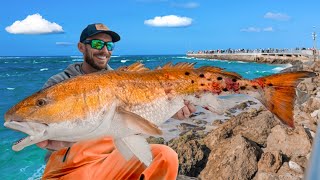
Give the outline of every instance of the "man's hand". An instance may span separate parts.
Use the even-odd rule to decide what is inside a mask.
[[[36,144],[37,146],[41,148],[46,149],[53,151],[56,151],[66,147],[70,147],[75,143],[71,142],[60,141],[50,140],[45,140],[47,141],[43,141]]]
[[[182,120],[188,118],[192,113],[196,112],[196,110],[195,106],[188,101],[183,102],[185,103],[185,106],[181,109],[173,116],[171,117],[175,119]]]

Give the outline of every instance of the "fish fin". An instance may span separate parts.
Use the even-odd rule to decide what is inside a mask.
[[[150,146],[147,142],[145,138],[139,135],[133,135],[131,136],[130,136],[115,140],[115,144],[119,152],[123,155],[126,160],[130,160],[132,156],[133,155],[134,155],[143,163],[147,166],[149,166],[151,163],[153,158],[152,157]]]
[[[123,66],[118,68],[117,71],[135,72],[142,72],[149,71],[150,69],[145,67],[144,64],[143,64],[140,62],[136,62],[128,66]]]
[[[124,108],[120,107],[118,107],[117,110],[118,114],[120,115],[122,120],[124,120],[126,124],[129,129],[135,130],[144,134],[155,135],[162,135],[162,131],[154,124],[142,117],[136,114],[126,110]]]
[[[133,153],[128,147],[124,141],[122,139],[124,138],[119,139],[121,138],[117,139],[115,139],[114,142],[117,149],[123,156],[127,161],[131,159],[134,154]]]
[[[274,114],[285,124],[293,128],[294,128],[293,113],[294,105],[295,101],[296,93],[295,89],[297,85],[303,78],[307,78],[315,76],[315,73],[306,71],[301,71],[297,72],[290,72],[273,75],[255,79],[252,81],[258,84],[262,87],[263,91],[261,93],[261,101],[264,106]]]

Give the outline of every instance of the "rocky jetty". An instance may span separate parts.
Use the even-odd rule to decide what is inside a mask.
[[[167,142],[158,138],[150,138],[149,140],[155,143],[160,142],[171,147],[178,153],[180,166],[178,179],[206,179],[210,180],[215,179],[240,179],[268,180],[303,179],[311,156],[312,146],[320,116],[320,78],[319,76],[302,81],[298,86],[296,104],[294,110],[295,126],[294,130],[280,123],[278,119],[262,106],[256,109],[247,109],[256,103],[250,101],[244,102],[232,108],[227,112],[229,119],[217,119],[210,124],[197,120],[199,124],[189,125],[182,121],[178,128],[183,131],[180,136]],[[320,68],[320,63],[316,62],[309,62],[299,64],[285,71],[305,70],[319,72]],[[206,131],[206,126],[214,126],[211,131]],[[237,110],[243,110],[241,114],[233,115]]]

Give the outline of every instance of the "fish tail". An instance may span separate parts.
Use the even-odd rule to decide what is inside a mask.
[[[257,86],[260,86],[262,90],[260,91],[261,99],[259,99],[265,106],[265,107],[275,115],[285,124],[293,128],[294,128],[293,112],[296,96],[296,88],[299,82],[304,78],[314,77],[316,73],[305,71],[300,71],[296,72],[289,72],[272,75],[252,80],[252,84],[257,84]]]

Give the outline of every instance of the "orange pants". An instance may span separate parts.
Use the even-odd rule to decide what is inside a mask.
[[[97,180],[140,179],[140,178],[153,180],[162,179],[167,180],[176,179],[178,172],[178,158],[176,152],[169,147],[168,146],[155,144],[151,145],[151,149],[153,156],[153,160],[150,166],[148,168],[135,157],[132,158],[128,161],[125,160],[118,150],[116,150],[112,138],[108,137],[101,139],[88,141],[74,144],[70,149],[66,148],[52,153],[48,161],[42,179],[65,179],[88,180],[92,179]]]

